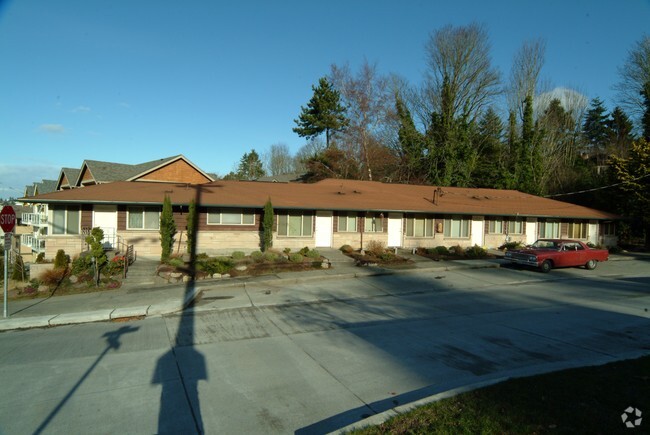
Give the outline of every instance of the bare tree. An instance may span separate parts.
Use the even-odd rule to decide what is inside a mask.
[[[644,35],[634,46],[628,53],[628,56],[623,66],[619,67],[620,82],[614,87],[618,92],[618,100],[622,107],[634,118],[640,118],[646,110],[645,99],[643,92],[650,87],[650,36]]]
[[[447,106],[450,113],[442,115],[473,122],[500,92],[500,74],[491,64],[489,39],[487,32],[483,26],[474,23],[467,26],[455,27],[449,25],[431,34],[425,46],[428,68],[426,75],[426,81],[422,94],[421,104],[428,105],[429,113],[442,113],[443,106]],[[446,94],[444,98],[449,100],[449,104],[443,104],[443,87]]]
[[[322,139],[318,137],[312,138],[300,148],[294,157],[294,168],[296,172],[306,172],[308,169],[307,165],[307,161],[321,153],[326,149],[326,145]]]
[[[523,118],[523,111],[525,98],[529,95],[534,98],[538,89],[539,79],[540,73],[545,61],[546,42],[542,39],[537,39],[524,42],[519,50],[514,57],[510,77],[510,81],[506,93],[508,106],[509,110],[519,114],[521,120]]]
[[[264,164],[267,174],[272,176],[291,173],[295,171],[294,158],[291,154],[288,146],[283,143],[278,143],[270,146],[269,150],[265,152],[263,158]]]
[[[377,73],[377,66],[364,61],[358,72],[353,75],[348,65],[341,67],[332,64],[331,71],[331,81],[341,94],[342,100],[346,105],[349,124],[343,135],[343,139],[339,145],[348,155],[354,156],[357,161],[361,173],[366,173],[368,180],[373,180],[373,167],[380,163],[375,157],[379,155],[378,150],[388,144],[381,144],[382,130],[387,129],[389,114],[392,110],[392,98],[389,79]]]

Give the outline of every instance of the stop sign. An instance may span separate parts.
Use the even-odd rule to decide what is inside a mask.
[[[0,226],[5,233],[9,233],[13,231],[16,221],[16,216],[14,210],[11,206],[4,206],[0,214]]]

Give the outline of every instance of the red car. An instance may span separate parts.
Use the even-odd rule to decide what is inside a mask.
[[[607,261],[609,256],[608,250],[604,249],[595,249],[591,248],[581,241],[557,239],[540,239],[529,247],[519,250],[506,251],[505,259],[513,263],[540,268],[541,272],[548,273],[552,268],[563,267],[570,267],[583,266],[589,270],[595,269],[598,262]]]

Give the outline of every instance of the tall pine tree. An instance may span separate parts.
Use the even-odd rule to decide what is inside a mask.
[[[301,107],[301,112],[298,119],[293,121],[298,125],[292,130],[302,137],[313,138],[325,132],[326,136],[326,144],[329,148],[331,138],[334,133],[342,130],[348,125],[348,121],[345,115],[346,109],[342,106],[340,94],[329,82],[325,76],[319,80],[319,85],[316,87],[312,86],[313,95],[306,107]]]

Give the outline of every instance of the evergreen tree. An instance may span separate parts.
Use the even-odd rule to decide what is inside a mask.
[[[518,144],[517,157],[515,169],[517,189],[532,194],[535,190],[535,183],[534,150],[535,144],[533,114],[533,99],[531,95],[528,95],[525,100],[523,121],[521,138]]]
[[[424,161],[425,139],[423,134],[416,128],[410,112],[399,95],[395,94],[395,106],[399,128],[398,129],[398,143],[401,160],[400,170],[404,182],[416,182],[424,180],[425,176],[424,171],[425,162]]]
[[[603,102],[598,98],[591,100],[591,107],[585,115],[582,127],[582,133],[588,148],[592,152],[598,155],[602,154],[606,150],[610,137],[609,128],[607,124],[608,117]]]
[[[240,180],[254,180],[265,175],[265,172],[263,168],[263,164],[257,152],[253,149],[250,153],[245,153],[241,159],[236,174],[236,178]]]
[[[194,199],[192,199],[188,207],[187,220],[186,233],[187,231],[187,252],[192,254],[192,250],[195,248],[194,244],[196,240],[195,226],[197,222],[196,215],[196,204]]]
[[[643,136],[646,141],[650,141],[650,80],[645,83],[643,90],[642,89],[641,93],[643,97],[643,105],[644,105],[642,118],[641,122],[642,128],[642,132]]]
[[[175,240],[174,240],[177,230],[175,222],[173,218],[173,212],[170,198],[166,195],[164,199],[160,221],[161,258],[161,262],[168,262],[172,253]]]
[[[274,215],[274,211],[271,200],[269,197],[264,207],[264,212],[262,225],[263,227],[263,231],[262,250],[266,251],[273,246],[273,231]]]
[[[341,105],[341,101],[340,93],[332,87],[327,78],[323,77],[319,81],[318,87],[312,86],[314,94],[308,103],[307,107],[301,107],[301,112],[298,119],[293,121],[298,125],[292,130],[302,137],[313,138],[325,132],[326,136],[326,144],[329,148],[331,138],[334,133],[342,130],[348,125],[348,121],[345,115],[346,109]]]
[[[614,154],[620,157],[626,157],[629,149],[634,139],[632,122],[620,106],[617,106],[612,112],[607,122],[609,134],[610,133],[608,154]]]
[[[473,181],[474,187],[501,188],[509,188],[512,183],[510,174],[508,170],[508,164],[509,154],[506,150],[506,145],[503,141],[504,129],[503,123],[494,109],[490,107],[479,121],[477,134],[475,140],[475,146],[479,151],[479,158]]]

